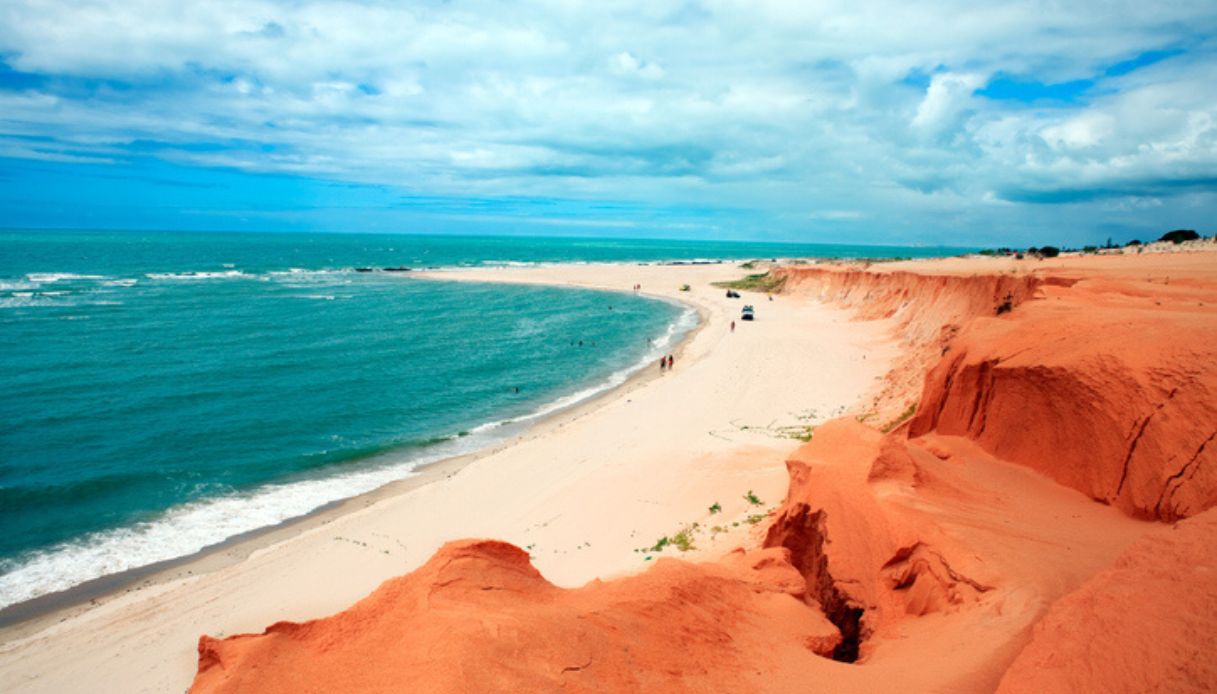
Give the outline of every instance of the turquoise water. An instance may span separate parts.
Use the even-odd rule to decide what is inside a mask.
[[[796,255],[911,255],[910,250],[664,242],[298,234],[211,234],[112,232],[0,232],[0,540],[0,607],[112,573],[191,553],[242,532],[271,525],[403,477],[422,463],[473,450],[521,430],[529,422],[622,381],[631,370],[650,361],[692,324],[692,313],[672,304],[623,294],[579,290],[419,281],[405,273],[359,272],[355,268],[440,267],[501,263],[658,260]]]

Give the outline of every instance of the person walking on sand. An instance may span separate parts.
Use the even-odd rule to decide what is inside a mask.
[[[667,357],[667,366],[670,371],[673,367],[674,361],[674,359],[673,355],[669,354]]]
[[[735,321],[731,321],[730,326],[730,331],[733,333],[735,329]]]
[[[661,372],[665,370],[667,361],[665,357],[661,356],[659,363],[659,365]]]

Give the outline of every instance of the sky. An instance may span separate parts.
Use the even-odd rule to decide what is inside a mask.
[[[1102,243],[1151,238],[1178,227],[1217,233],[1217,2],[1166,2],[803,1],[689,2],[335,2],[248,0],[6,0],[0,7],[0,227],[535,234],[974,246]]]

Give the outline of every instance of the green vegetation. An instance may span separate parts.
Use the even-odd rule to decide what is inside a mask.
[[[1059,256],[1060,250],[1058,247],[1050,246],[1045,246],[1040,248],[1038,254],[1045,258],[1051,258]]]
[[[756,496],[752,490],[749,490],[743,498],[750,504],[755,506],[759,506],[764,503]]]
[[[746,522],[753,525],[765,519],[768,514],[755,514],[747,517]]]
[[[711,515],[721,512],[721,505],[717,502],[716,502],[708,508]]]
[[[1195,230],[1180,229],[1167,232],[1160,237],[1158,241],[1171,242],[1175,244],[1179,244],[1185,241],[1196,240],[1201,237]]]
[[[775,293],[780,292],[786,281],[786,277],[773,277],[770,272],[751,274],[740,280],[717,282],[711,283],[716,287],[727,289],[754,291],[769,293]]]
[[[690,291],[690,285],[686,284],[682,284],[679,291],[686,292]]]
[[[672,536],[664,536],[658,539],[654,545],[647,547],[635,550],[636,552],[651,553],[659,553],[669,546],[673,546],[683,552],[696,549],[694,543],[693,536],[700,526],[696,522],[691,525],[684,528]]]
[[[683,552],[696,549],[692,539],[691,528],[685,528],[673,536],[671,543]],[[697,527],[695,523],[694,528]]]
[[[742,269],[746,269],[750,270],[756,268],[756,261],[748,261],[743,263],[739,267]]]
[[[918,403],[914,402],[897,418],[886,425],[881,431],[886,434],[890,432],[902,424],[913,416],[916,410]]]
[[[806,425],[797,425],[780,427],[776,430],[779,436],[783,438],[798,440],[804,442],[809,442],[812,438],[814,434],[815,426],[810,424]]]

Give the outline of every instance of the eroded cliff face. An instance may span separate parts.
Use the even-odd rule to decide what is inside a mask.
[[[1053,270],[1037,274],[939,275],[839,267],[805,267],[779,270],[793,291],[809,291],[824,300],[855,308],[860,318],[892,318],[908,349],[877,402],[918,402],[908,433],[912,437],[935,433],[969,437],[997,457],[1031,467],[1068,486],[1139,517],[1174,521],[1217,505],[1217,279],[1201,269],[1173,268],[1175,281],[1165,272]]]
[[[912,616],[954,611],[991,589],[990,580],[963,549],[921,516],[886,502],[876,493],[875,484],[892,480],[914,489],[924,476],[913,456],[927,453],[911,450],[901,435],[886,436],[851,419],[838,419],[819,427],[812,442],[800,448],[787,463],[791,481],[787,497],[768,528],[763,547],[788,549],[792,565],[804,577],[806,600],[817,605],[840,630],[842,639],[831,655],[836,661],[855,662],[869,650],[869,638],[878,630]]]
[[[946,353],[928,375],[917,412],[908,429],[912,437],[931,432],[968,437],[999,458],[1031,467],[1066,485],[1139,517],[1169,521],[1199,513],[1217,504],[1217,316],[1217,292],[1199,287],[1185,296],[1149,292],[1138,282],[1099,285],[1083,280],[1068,288],[1052,287],[1008,316],[976,318],[951,342]]]
[[[1216,533],[1217,450],[1217,270],[1200,265],[1190,276],[1070,271],[969,276],[815,267],[788,269],[786,289],[853,306],[863,318],[892,318],[909,351],[876,406],[902,408],[907,397],[919,402],[913,419],[886,435],[849,417],[825,423],[789,460],[790,490],[767,527],[761,548],[702,565],[664,559],[640,575],[574,590],[557,589],[538,574],[523,551],[503,543],[472,541],[447,545],[424,568],[389,582],[344,614],[303,624],[276,624],[262,634],[200,640],[197,692],[256,691],[874,691],[898,686],[911,691],[1040,691],[1145,691],[1166,682],[1170,691],[1204,691],[1217,686],[1208,652],[1217,640],[1212,554]],[[1195,515],[1174,529],[1128,518],[1168,521]]]
[[[904,349],[880,390],[872,395],[870,407],[883,422],[900,413],[908,403],[916,401],[926,372],[964,325],[978,317],[1007,312],[1033,296],[1044,280],[1031,275],[990,274],[974,275],[931,275],[902,271],[880,271],[881,266],[812,266],[774,269],[775,275],[786,278],[783,291],[810,294],[820,300],[853,309],[859,320],[891,319]]]

